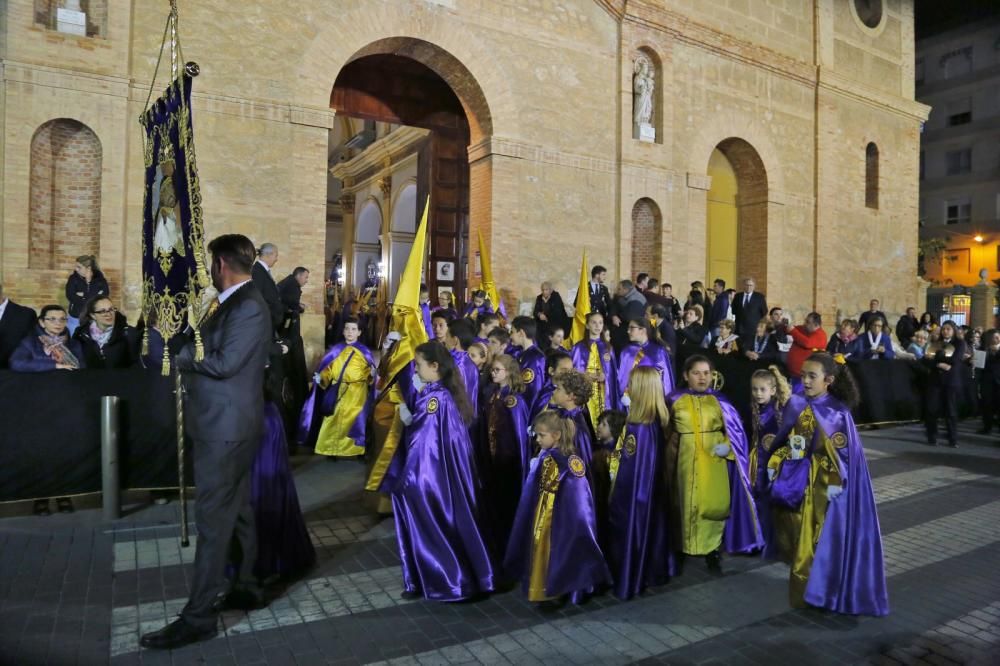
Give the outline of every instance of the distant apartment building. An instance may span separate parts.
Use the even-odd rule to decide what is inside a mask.
[[[931,309],[957,314],[967,309],[968,298],[962,288],[979,283],[981,269],[987,269],[989,282],[1000,278],[1000,16],[948,29],[918,39],[916,43],[915,94],[917,100],[933,108],[922,130],[920,158],[920,234],[924,275],[933,285],[928,298]]]

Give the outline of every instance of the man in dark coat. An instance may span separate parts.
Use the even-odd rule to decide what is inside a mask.
[[[262,606],[253,571],[256,555],[256,532],[250,492],[251,468],[263,434],[264,376],[272,334],[267,305],[252,283],[250,273],[254,258],[253,243],[243,235],[231,234],[218,237],[209,244],[213,284],[219,292],[218,305],[199,325],[205,353],[202,361],[195,360],[195,343],[189,342],[176,357],[176,366],[182,374],[185,388],[185,430],[193,441],[194,469],[197,492],[195,515],[198,539],[189,598],[178,619],[158,631],[145,634],[139,643],[145,648],[172,649],[216,636],[219,610],[225,608],[250,610]],[[233,538],[239,542],[242,559],[232,589],[225,576]]]
[[[18,347],[22,339],[32,333],[36,324],[36,314],[33,309],[20,305],[12,301],[5,295],[2,284],[0,284],[0,369],[7,369],[9,365],[9,359],[14,350]]]
[[[591,271],[591,279],[589,283],[589,309],[587,313],[596,312],[607,318],[609,313],[611,298],[609,290],[605,283],[607,273],[606,268],[600,265],[595,265]],[[579,300],[580,296],[578,293],[575,307],[579,307]]]
[[[308,376],[300,327],[300,316],[306,309],[301,303],[302,288],[308,283],[310,272],[307,268],[299,266],[293,272],[278,283],[277,287],[281,303],[284,308],[284,322],[281,334],[289,350],[284,357],[285,380],[281,398],[286,415],[297,416],[300,412],[308,391]],[[297,429],[297,418],[285,418],[286,425],[290,435]]]
[[[888,319],[884,313],[879,309],[880,303],[878,299],[872,299],[870,302],[870,310],[860,314],[858,319],[859,327],[859,334],[862,332],[867,332],[868,323],[876,319],[880,319],[884,322],[888,323]]]
[[[905,349],[909,346],[912,341],[914,334],[919,327],[919,321],[916,316],[915,308],[909,307],[906,312],[899,320],[896,327],[896,334],[901,346]]]
[[[277,286],[273,277],[271,270],[278,260],[278,249],[273,243],[265,243],[257,250],[258,256],[252,267],[251,275],[254,285],[264,299],[268,307],[270,321],[275,335],[280,337],[281,329],[284,318],[285,309],[281,302]]]
[[[765,296],[755,290],[755,280],[747,277],[744,281],[744,291],[735,295],[734,301],[731,305],[736,323],[736,333],[741,339],[755,336],[758,322],[768,316],[768,309]]]

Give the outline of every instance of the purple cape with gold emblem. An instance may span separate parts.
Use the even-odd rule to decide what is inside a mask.
[[[479,377],[479,370],[466,351],[458,349],[450,351],[450,353],[462,377],[466,389],[466,393],[474,415],[478,415]]]
[[[659,423],[645,424],[628,423],[624,432],[619,465],[608,508],[609,532],[608,556],[614,579],[613,594],[620,599],[626,600],[641,593],[648,586],[663,584],[674,573],[674,563],[669,541],[667,506],[663,485],[664,435]]]
[[[548,377],[536,397],[529,414],[529,423],[533,423],[536,416],[548,407],[555,388],[553,383],[551,377]]]
[[[828,438],[840,432],[846,436],[847,445],[837,450],[840,457],[843,494],[829,503],[807,582],[804,598],[808,604],[844,614],[882,616],[889,614],[882,541],[874,494],[861,440],[849,409],[832,395],[826,394],[813,400],[797,395],[791,397],[782,414],[782,428],[775,440],[776,447],[785,443],[801,412],[810,404],[817,423]]]
[[[674,389],[674,381],[672,363],[666,348],[652,340],[641,346],[635,343],[631,343],[620,351],[617,367],[617,393],[618,399],[627,392],[629,381],[634,367],[648,366],[656,368],[660,372],[665,396],[669,396]],[[636,366],[635,361],[637,354],[641,349],[644,354]]]
[[[605,409],[618,409],[617,364],[611,347],[602,340],[596,340],[601,365],[605,378]],[[590,360],[591,346],[595,341],[588,339],[580,342],[573,346],[571,352],[574,368],[579,371],[586,373]]]
[[[422,593],[426,599],[452,601],[465,599],[494,589],[495,573],[487,544],[481,532],[481,519],[468,431],[449,392],[435,381],[424,386],[417,398],[412,422],[404,434],[405,449],[392,462],[402,464],[392,487],[381,487],[391,492],[402,571],[404,591]]]
[[[721,409],[725,432],[734,453],[735,461],[728,461],[730,485],[730,514],[725,523],[723,536],[722,549],[730,553],[748,553],[763,547],[764,543],[757,516],[748,475],[748,443],[739,413],[724,395],[717,391],[710,389],[704,393],[717,397]],[[682,395],[696,392],[686,388],[669,395],[667,400],[669,408]]]
[[[504,553],[531,456],[527,417],[529,412],[523,394],[512,393],[510,387],[504,387],[492,396],[488,404],[484,405],[480,420],[476,459],[480,480],[494,543],[499,557]]]
[[[314,447],[323,418],[334,413],[339,395],[340,377],[324,389],[315,384],[306,400],[300,413],[296,442],[303,446]],[[357,353],[361,354],[372,368],[377,367],[370,350],[360,342],[349,345],[344,341],[330,348],[317,365],[314,373],[319,373],[331,363],[349,346],[353,347]],[[356,442],[365,442],[365,430],[368,418],[373,402],[373,393],[371,388],[364,408],[347,435]]]
[[[522,370],[522,377],[525,386],[523,394],[526,403],[529,407],[534,405],[543,385],[546,376],[545,369],[545,355],[535,344],[520,353],[518,361]]]
[[[545,586],[546,593],[553,597],[570,594],[572,601],[578,602],[596,587],[609,581],[610,577],[602,552],[597,542],[596,519],[593,497],[585,475],[572,472],[568,464],[568,458],[553,448],[542,451],[532,466],[521,495],[504,563],[505,574],[511,578],[520,578],[527,593],[532,566],[534,522],[539,499],[540,476],[543,458],[550,457],[559,465],[559,483],[553,504],[549,556]]]
[[[767,475],[767,466],[781,422],[781,413],[775,401],[771,400],[753,417],[751,432],[750,468],[748,474],[754,496],[761,532],[765,542],[763,554],[764,558],[773,558],[778,556],[774,543],[773,529],[770,518],[770,485]]]
[[[491,314],[495,314],[494,309],[488,300],[480,306],[476,306],[473,301],[469,303],[464,310],[463,317],[473,319],[473,313],[476,313],[476,321],[480,315]]]

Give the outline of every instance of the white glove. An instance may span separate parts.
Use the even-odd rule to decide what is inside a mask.
[[[767,468],[767,473],[768,481],[772,483],[777,475],[777,470],[773,468]]]
[[[413,418],[412,414],[405,403],[401,402],[398,406],[398,411],[401,421],[407,426],[411,425]]]
[[[713,454],[720,458],[724,458],[728,456],[731,449],[730,445],[727,443],[716,444],[713,448]]]
[[[830,502],[834,500],[842,495],[844,491],[843,487],[839,485],[829,485],[827,488],[827,498]]]
[[[318,373],[314,373],[313,377],[312,377],[314,385],[318,387],[321,386],[321,377],[320,373],[316,372]]]
[[[414,388],[418,393],[422,389],[425,384],[416,373],[413,376],[412,383]]]
[[[622,406],[625,407],[629,407],[631,403],[630,399],[628,395],[623,395],[620,401]]]

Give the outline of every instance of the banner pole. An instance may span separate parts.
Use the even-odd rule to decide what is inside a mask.
[[[175,368],[175,394],[176,426],[179,492],[181,532],[181,546],[187,548],[189,543],[186,497],[185,466],[185,448],[183,402],[183,390],[180,371]]]

